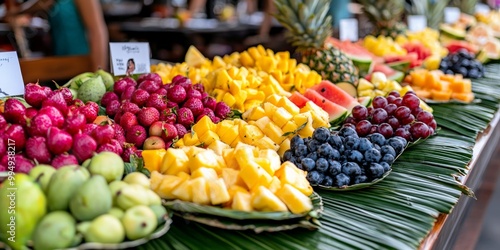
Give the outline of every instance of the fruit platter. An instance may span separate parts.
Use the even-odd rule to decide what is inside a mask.
[[[499,102],[500,44],[494,21],[500,17],[499,11],[472,16],[463,13],[457,22],[410,32],[397,17],[405,10],[397,1],[359,1],[374,25],[374,32],[356,42],[338,40],[331,36],[331,16],[326,15],[328,0],[317,0],[310,6],[301,1],[275,0],[277,20],[288,29],[290,42],[298,52],[277,51],[258,45],[239,52],[208,58],[192,45],[188,50],[184,62],[152,65],[151,72],[134,76],[113,76],[106,71],[85,72],[54,88],[26,82],[24,95],[0,99],[0,242],[2,247],[13,249],[205,249],[419,249],[438,223],[438,219],[448,216],[460,200],[475,196],[463,180],[474,170],[472,151],[479,135],[488,136],[487,128],[498,115]],[[392,17],[378,14],[387,8]]]

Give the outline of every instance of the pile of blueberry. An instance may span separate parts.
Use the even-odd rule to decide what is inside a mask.
[[[321,185],[329,187],[343,187],[355,184],[372,182],[373,180],[381,177],[390,170],[396,156],[403,152],[407,142],[404,138],[397,136],[387,139],[379,133],[373,133],[364,138],[360,138],[354,129],[347,126],[337,132],[333,132],[325,128],[317,128],[314,132],[312,137],[306,138],[302,138],[298,136],[293,137],[291,141],[290,148],[283,154],[283,161],[291,161],[300,169],[307,171],[307,178],[311,185]]]
[[[442,59],[439,69],[446,74],[459,74],[463,75],[463,77],[467,78],[471,78],[475,79],[480,78],[484,75],[484,67],[481,62],[480,62],[474,58],[473,54],[464,49],[462,49],[454,53],[450,54]]]

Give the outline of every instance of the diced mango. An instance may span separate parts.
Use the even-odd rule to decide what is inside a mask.
[[[196,132],[199,138],[204,135],[207,131],[214,131],[216,127],[216,126],[208,116],[203,116],[197,123],[192,126],[192,130]]]
[[[142,156],[144,160],[144,162],[145,168],[149,170],[150,172],[155,171],[160,171],[161,165],[163,158],[166,153],[166,149],[157,149],[155,150],[143,150],[142,152]]]
[[[161,164],[161,168],[160,172],[164,174],[175,175],[180,172],[190,173],[190,170],[188,166],[189,159],[186,153],[181,149],[179,149],[169,148],[166,152],[164,156]]]

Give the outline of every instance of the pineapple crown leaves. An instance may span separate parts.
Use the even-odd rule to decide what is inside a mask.
[[[329,14],[329,0],[274,0],[278,12],[274,16],[291,34],[286,34],[290,43],[300,51],[304,51],[312,48],[315,49],[319,49],[323,48],[326,39],[331,36],[331,32],[332,18]]]
[[[375,23],[381,23],[388,22],[390,23],[399,21],[405,9],[405,0],[389,0],[385,1],[375,0],[358,0],[361,5],[362,3],[364,13]]]

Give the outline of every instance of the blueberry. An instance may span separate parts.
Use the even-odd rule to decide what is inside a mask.
[[[330,159],[337,160],[341,159],[340,158],[340,152],[336,149],[332,149],[332,153],[331,154]]]
[[[392,164],[393,163],[395,159],[394,156],[393,156],[390,154],[386,154],[382,157],[381,162],[385,162],[389,164]]]
[[[316,171],[309,171],[306,177],[308,181],[309,181],[311,185],[317,185],[322,182],[323,178],[325,177],[321,175],[321,174]]]
[[[331,176],[334,176],[340,173],[341,173],[342,166],[341,165],[338,161],[328,160],[329,166],[328,172],[329,172]]]
[[[369,162],[379,162],[381,158],[381,155],[379,151],[373,148],[368,150],[364,153],[365,160]]]
[[[398,136],[394,136],[393,138],[400,140],[405,147],[406,147],[407,143],[407,140],[405,138]]]
[[[444,72],[446,73],[444,74],[452,75],[455,73],[450,69],[446,69]]]
[[[357,138],[358,136],[355,130],[349,127],[344,127],[339,131],[339,135],[343,137],[352,136]]]
[[[351,162],[347,162],[343,164],[342,165],[342,173],[347,174],[345,175],[353,176],[358,175],[361,173],[361,169],[359,165],[357,163]]]
[[[370,135],[369,138],[371,142],[380,146],[384,145],[385,143],[385,138],[382,134],[378,133],[374,133]]]
[[[359,139],[351,136],[345,138],[345,142],[344,143],[346,150],[353,150],[358,148],[359,143]]]
[[[293,156],[287,161],[289,161],[295,164],[299,162],[297,161],[301,161],[294,156]]]
[[[308,151],[308,149],[306,145],[302,144],[300,144],[299,146],[298,144],[298,148],[297,146],[294,151],[295,151],[295,156],[298,157],[304,156],[307,155]]]
[[[303,138],[303,141],[305,145],[307,145],[311,139],[312,138]]]
[[[332,177],[328,176],[325,176],[321,184],[321,185],[329,187],[333,186],[333,181]]]
[[[388,163],[384,162],[381,162],[380,164],[383,168],[384,169],[384,173],[389,171],[391,168],[391,167]]]
[[[362,162],[363,160],[363,155],[360,151],[356,150],[352,150],[351,152],[350,150],[350,154],[346,155],[347,160],[353,162]]]
[[[364,183],[367,182],[367,178],[368,179],[366,175],[359,175],[355,177],[354,180],[354,184]]]
[[[377,145],[379,144],[375,144],[374,143],[373,148],[380,152],[381,150],[381,146]]]
[[[308,171],[308,172],[314,169],[315,167],[315,161],[309,158],[303,158],[301,161],[302,167],[303,165],[303,170]]]
[[[331,135],[328,140],[328,142],[331,146],[335,148],[340,148],[338,147],[343,146],[343,143],[341,137],[337,135]]]
[[[471,64],[470,60],[466,59],[463,59],[461,62],[461,66],[464,67],[469,67]]]
[[[393,147],[396,152],[396,154],[400,154],[403,150],[405,146],[402,141],[394,137],[387,140],[386,144],[392,147]]]
[[[474,79],[482,77],[479,75],[481,75],[479,70],[477,68],[473,68],[471,69],[470,69],[467,76],[470,78],[474,78]]]
[[[340,187],[344,186],[348,186],[350,182],[350,177],[342,173],[339,174],[334,177],[336,186]]]
[[[328,171],[329,165],[328,161],[324,158],[320,158],[316,160],[316,170],[321,173]]]
[[[458,73],[465,77],[469,76],[468,75],[468,71],[466,67],[460,67],[457,71]]]
[[[374,179],[382,177],[385,172],[383,167],[379,164],[377,163],[372,163],[369,170],[371,175]]]
[[[314,140],[310,140],[307,144],[307,148],[308,148],[310,152],[314,152],[317,151],[318,148],[321,143],[320,142],[313,139]]]
[[[290,142],[290,147],[293,148],[298,148],[299,145],[303,145],[304,144],[304,140],[298,135],[297,135],[293,137]]]
[[[453,65],[458,64],[459,60],[460,62],[461,57],[457,54],[453,54],[450,59],[450,61]]]
[[[305,170],[302,165],[301,163],[295,163],[295,165],[298,169],[303,170]]]
[[[439,68],[441,69],[445,69],[449,67],[447,66],[449,66],[447,61],[446,60],[442,60],[440,63]]]
[[[331,158],[333,156],[334,152],[334,150],[331,145],[327,143],[323,143],[318,147],[317,151],[320,156],[327,158]]]
[[[288,151],[287,149],[283,155],[283,161],[288,161],[293,157],[293,153],[291,149],[288,149]]]
[[[314,161],[316,161],[318,159],[318,155],[317,152],[312,152],[308,154],[307,153],[306,157],[312,159]]]
[[[321,127],[318,128],[317,127],[313,133],[312,138],[318,141],[323,143],[327,141],[329,137],[330,133],[330,132],[327,128]]]
[[[360,138],[359,140],[358,151],[362,152],[362,153],[369,149],[373,147],[373,144],[366,138]]]
[[[396,152],[393,147],[392,147],[389,145],[384,145],[383,147],[382,145],[380,152],[382,153],[380,154],[386,155],[388,154],[393,156],[394,157],[396,156]]]

